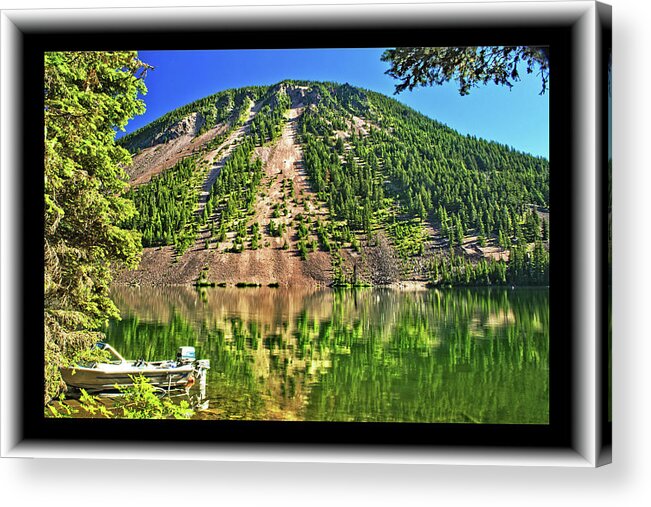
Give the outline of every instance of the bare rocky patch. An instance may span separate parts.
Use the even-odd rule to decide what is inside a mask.
[[[205,132],[199,136],[195,137],[204,122],[198,120],[199,115],[194,113],[179,123],[174,136],[163,142],[143,149],[133,157],[132,164],[126,170],[132,185],[138,185],[146,183],[154,176],[171,168],[182,159],[201,151],[204,146],[213,139],[222,134],[228,129],[228,124],[223,123]]]

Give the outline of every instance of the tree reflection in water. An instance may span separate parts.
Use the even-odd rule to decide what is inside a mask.
[[[212,360],[207,386],[211,409],[196,416],[215,419],[483,423],[546,424],[549,417],[549,292],[545,289],[477,289],[398,291],[383,289],[342,290],[250,289],[212,288],[199,291],[183,287],[149,288],[114,287],[112,295],[122,312],[122,320],[110,322],[107,339],[127,357],[154,359],[174,357],[178,346],[191,345],[197,348],[197,356]]]

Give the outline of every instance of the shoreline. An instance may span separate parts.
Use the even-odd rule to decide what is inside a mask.
[[[163,288],[168,287],[185,288],[198,290],[205,289],[268,289],[283,290],[292,289],[304,291],[309,290],[319,290],[328,289],[332,290],[353,289],[359,290],[364,289],[387,289],[406,292],[411,291],[445,290],[456,289],[503,289],[507,290],[526,289],[549,289],[550,285],[466,285],[432,286],[428,281],[404,280],[388,284],[353,286],[335,286],[318,283],[307,285],[294,285],[277,282],[267,284],[245,281],[232,283],[220,282],[211,282],[203,284],[189,283],[165,283],[151,284],[112,282],[110,286],[138,288],[142,287],[153,288]]]

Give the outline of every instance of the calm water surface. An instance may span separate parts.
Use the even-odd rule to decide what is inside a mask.
[[[549,292],[545,289],[461,289],[404,292],[382,289],[304,291],[279,288],[216,288],[197,290],[184,287],[146,288],[115,287],[111,293],[122,313],[122,320],[109,323],[108,341],[127,358],[174,359],[178,346],[195,346],[198,357],[212,360],[208,380],[209,409],[195,417],[215,419],[417,422],[531,423],[546,424],[549,416]]]

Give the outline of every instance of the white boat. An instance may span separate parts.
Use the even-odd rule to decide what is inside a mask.
[[[123,387],[133,385],[133,377],[145,376],[154,386],[167,390],[190,387],[199,379],[203,390],[205,386],[205,374],[210,367],[209,360],[195,360],[195,352],[193,347],[179,347],[176,360],[158,361],[149,362],[142,359],[134,361],[128,361],[123,357],[112,347],[105,343],[96,344],[100,349],[109,351],[116,359],[105,362],[99,362],[87,365],[78,365],[60,369],[63,379],[69,387],[82,388],[89,392],[96,392],[116,390],[116,386]]]

